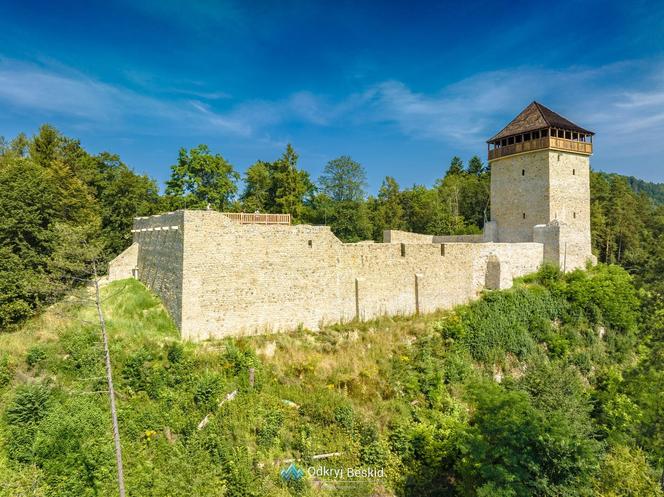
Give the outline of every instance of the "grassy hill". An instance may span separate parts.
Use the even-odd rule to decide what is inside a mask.
[[[116,385],[128,494],[133,496],[448,495],[516,496],[537,495],[659,495],[654,471],[661,462],[661,428],[657,428],[659,379],[645,338],[650,325],[639,310],[643,302],[625,271],[613,266],[599,266],[591,271],[562,276],[549,268],[518,283],[513,290],[487,293],[480,301],[446,312],[330,326],[319,332],[300,330],[285,334],[194,343],[180,343],[176,329],[156,298],[135,279],[116,282],[102,288]],[[117,496],[111,429],[99,331],[87,290],[81,290],[26,324],[20,331],[0,335],[0,496]],[[292,461],[305,470],[310,467],[383,469],[380,477],[328,482],[308,475],[298,481],[284,482],[279,473]],[[318,454],[338,454],[321,459]]]

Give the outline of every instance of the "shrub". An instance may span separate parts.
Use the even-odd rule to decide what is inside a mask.
[[[619,445],[612,448],[603,459],[598,473],[594,483],[595,490],[597,497],[662,497],[664,493],[660,487],[656,476],[648,465],[644,452],[639,449]]]
[[[197,381],[194,392],[194,402],[201,407],[208,410],[213,410],[216,408],[217,398],[221,391],[222,387],[222,381],[218,374],[209,373],[204,375]]]
[[[184,347],[180,342],[170,342],[166,347],[166,354],[168,361],[172,364],[177,364],[181,362],[185,356],[185,352]]]
[[[14,375],[14,367],[10,360],[10,356],[7,354],[2,354],[0,357],[0,388],[7,386],[11,381]]]
[[[591,478],[596,468],[599,444],[577,427],[574,423],[570,424],[562,412],[537,408],[526,393],[518,391],[508,391],[491,382],[473,384],[469,389],[469,399],[475,408],[470,425],[459,439],[459,448],[464,456],[457,461],[456,467],[463,481],[460,487],[462,495],[511,495],[517,497],[526,497],[534,495],[556,495],[577,496],[590,494]]]
[[[38,425],[47,414],[51,404],[51,392],[49,388],[43,385],[33,384],[35,385],[25,385],[18,388],[13,399],[5,411],[5,416],[8,427],[8,436],[6,442],[6,448],[9,458],[21,462],[28,463],[32,461],[34,454],[33,447]]]
[[[159,389],[163,380],[163,369],[156,366],[154,368],[152,363],[155,359],[155,355],[145,347],[141,347],[134,353],[129,358],[125,363],[122,369],[122,376],[134,392],[145,391],[151,399],[157,398],[159,394]]]
[[[459,318],[440,322],[437,327],[445,336],[461,343],[469,352],[474,359],[489,363],[501,361],[507,352],[522,358],[534,350],[535,339],[542,329],[542,320],[550,321],[560,318],[564,314],[565,305],[561,298],[555,297],[542,286],[532,288],[518,288],[511,291],[488,293],[481,300],[460,308],[457,312]]]
[[[271,447],[274,443],[284,419],[283,412],[273,409],[268,411],[264,417],[262,426],[259,427],[256,435],[257,443],[260,447],[267,448]]]
[[[355,423],[355,416],[353,408],[351,405],[342,405],[336,407],[334,411],[334,418],[337,423],[343,427],[346,431],[351,432],[353,431]]]
[[[42,421],[36,434],[34,445],[34,461],[40,467],[44,468],[48,482],[54,495],[66,497],[75,497],[110,492],[115,483],[113,443],[109,423],[109,414],[102,409],[94,399],[75,397],[66,400],[63,404],[56,405]]]
[[[635,288],[632,282],[632,277],[622,267],[611,265],[597,265],[589,271],[576,271],[567,276],[567,287],[565,293],[571,303],[572,311],[582,314],[593,324],[602,324],[623,331],[631,331],[635,329],[640,307],[640,302]]]
[[[253,350],[242,350],[237,344],[232,341],[227,341],[225,351],[222,356],[222,364],[235,375],[239,375],[244,372],[246,372],[251,367],[257,367],[259,362]]]
[[[26,362],[29,367],[33,368],[46,358],[47,356],[46,352],[42,346],[37,345],[30,348],[27,353],[26,358]]]
[[[102,374],[103,368],[103,356],[99,344],[100,339],[98,330],[93,327],[81,327],[83,328],[66,330],[61,336],[59,341],[65,353],[65,367],[77,373],[82,373],[88,376],[92,376],[96,374]]]
[[[39,384],[21,386],[17,391],[13,400],[8,407],[5,414],[7,421],[9,425],[24,425],[37,423],[45,416],[48,411],[51,394],[51,390],[46,386]]]

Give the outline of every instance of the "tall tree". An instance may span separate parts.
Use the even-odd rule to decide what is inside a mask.
[[[40,128],[38,133],[34,137],[29,146],[30,156],[35,163],[43,167],[49,167],[51,163],[57,159],[62,157],[61,149],[64,139],[58,131],[52,125],[44,124]]]
[[[383,231],[392,229],[395,230],[404,230],[408,228],[404,217],[404,209],[402,205],[400,188],[397,182],[393,177],[387,176],[384,180],[379,190],[377,198],[371,200],[371,206],[373,225],[373,236],[376,241],[381,241],[383,238]]]
[[[193,208],[205,208],[208,204],[218,210],[225,210],[230,206],[232,198],[237,191],[237,182],[239,175],[234,169],[232,165],[219,154],[212,154],[207,145],[202,144],[188,151],[184,148],[180,149],[177,163],[171,167],[171,178],[167,182],[166,194],[171,195],[179,199],[182,207]]]
[[[259,160],[247,169],[245,173],[245,188],[241,196],[242,209],[249,212],[260,211],[271,211],[273,206],[270,205],[270,185],[271,181],[270,172],[270,164]]]
[[[289,213],[296,222],[301,220],[304,209],[304,203],[305,197],[313,192],[314,188],[307,172],[297,168],[298,156],[292,146],[288,144],[286,150],[278,160],[269,164],[270,181],[268,206],[272,212]]]
[[[468,164],[468,173],[472,175],[479,176],[483,174],[486,170],[484,165],[481,159],[475,154],[470,160]]]
[[[451,160],[449,169],[447,170],[446,175],[460,175],[465,173],[464,165],[462,160],[458,156],[454,156]]]
[[[119,156],[103,152],[94,158],[98,174],[96,184],[96,196],[100,204],[104,257],[109,258],[125,249],[131,242],[131,229],[134,217],[154,214],[160,211],[162,207],[156,182],[147,176],[136,174],[120,160]]]
[[[366,173],[362,165],[352,159],[348,156],[341,156],[328,162],[319,180],[321,186],[321,190],[333,200],[337,202],[348,201],[358,202],[364,200],[366,194],[365,190],[366,184]]]
[[[342,156],[328,162],[319,180],[321,194],[320,203],[326,214],[327,222],[335,234],[344,241],[352,242],[370,238],[372,234],[365,197],[366,175],[364,168],[348,156]]]

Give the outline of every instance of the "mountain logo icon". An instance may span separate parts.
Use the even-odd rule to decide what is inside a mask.
[[[294,463],[291,463],[289,467],[281,471],[280,474],[281,478],[285,481],[296,481],[301,480],[304,476],[304,471],[296,466]]]

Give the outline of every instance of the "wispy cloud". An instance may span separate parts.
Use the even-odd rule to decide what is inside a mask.
[[[58,66],[28,64],[0,58],[0,102],[4,108],[17,113],[31,112],[48,119],[55,116],[134,133],[164,132],[168,130],[204,136],[225,135],[257,140],[287,135],[291,123],[322,128],[346,128],[362,130],[374,125],[390,126],[410,139],[444,142],[461,147],[475,147],[503,126],[509,118],[534,98],[605,136],[611,136],[610,148],[638,139],[641,149],[658,150],[662,148],[660,137],[664,134],[664,63],[660,61],[630,61],[593,68],[572,68],[556,70],[527,67],[480,73],[442,88],[434,93],[418,92],[396,79],[379,82],[345,96],[329,97],[302,90],[275,100],[254,99],[235,101],[223,92],[188,91],[174,92],[164,98],[96,80],[76,71]]]
[[[611,137],[610,147],[637,140],[646,148],[662,148],[661,141],[655,137],[664,134],[664,65],[661,61],[630,61],[593,68],[571,68],[563,70],[552,70],[528,67],[481,73],[448,86],[432,94],[417,92],[398,81],[388,81],[377,84],[365,91],[352,110],[359,121],[379,122],[397,127],[404,135],[417,139],[457,143],[460,147],[477,145],[499,130],[507,121],[532,100],[538,100],[605,137]]]
[[[143,94],[124,87],[105,83],[88,77],[80,72],[60,67],[42,66],[17,62],[9,59],[0,59],[0,101],[6,109],[19,113],[32,112],[46,119],[67,118],[134,132],[140,127],[142,132],[149,132],[148,124],[157,124],[161,127],[176,127],[181,130],[199,133],[219,129],[239,135],[246,135],[251,132],[244,121],[223,116],[211,111],[208,106],[190,98],[194,97],[210,99],[221,99],[225,94],[218,92],[212,95],[193,91],[189,92],[181,91],[183,99],[161,99]]]

